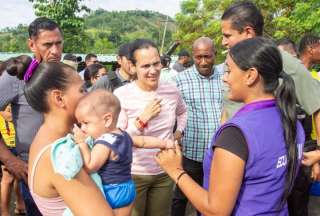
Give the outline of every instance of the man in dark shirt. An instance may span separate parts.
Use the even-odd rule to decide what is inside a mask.
[[[111,71],[105,76],[101,77],[94,85],[92,89],[98,89],[100,88],[108,90],[113,92],[115,89],[128,83],[135,79],[136,73],[131,69],[130,52],[130,43],[126,43],[121,46],[120,47],[118,52],[117,61],[120,66],[121,67],[115,70],[116,71]]]
[[[85,68],[93,64],[94,64],[98,63],[98,59],[96,54],[90,53],[86,55],[85,58],[85,67],[81,72],[80,70],[79,74],[83,80],[88,80],[89,78],[87,74],[85,74]]]
[[[176,70],[177,72],[181,72],[187,68],[186,66],[189,62],[191,58],[190,54],[185,50],[183,50],[179,52],[178,57],[178,61],[173,65],[172,69]]]
[[[41,215],[39,211],[34,203],[29,191],[27,184],[27,177],[28,169],[27,165],[29,148],[35,135],[42,123],[43,119],[41,114],[30,107],[26,100],[23,90],[26,83],[14,76],[10,76],[5,70],[0,78],[0,110],[3,110],[10,103],[12,107],[12,114],[16,132],[16,146],[18,157],[16,157],[7,149],[2,140],[0,140],[0,160],[13,175],[23,180],[20,185],[23,197],[25,202],[27,214],[35,216]],[[33,53],[38,62],[59,62],[61,58],[63,47],[63,38],[62,33],[58,25],[52,20],[45,18],[36,18],[29,26],[29,32],[28,47]]]

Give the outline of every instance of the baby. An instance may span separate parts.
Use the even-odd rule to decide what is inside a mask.
[[[75,112],[76,119],[81,126],[79,127],[75,125],[74,130],[74,136],[76,141],[80,148],[83,158],[85,168],[89,173],[98,172],[102,180],[104,192],[107,200],[113,209],[116,215],[130,215],[134,199],[136,195],[134,182],[132,181],[131,174],[132,152],[132,147],[155,148],[173,148],[173,141],[164,141],[160,139],[152,137],[137,136],[131,138],[129,134],[116,127],[119,114],[121,109],[119,100],[110,92],[103,90],[95,90],[86,95],[79,103]],[[91,136],[94,140],[94,144],[91,150],[85,140]]]

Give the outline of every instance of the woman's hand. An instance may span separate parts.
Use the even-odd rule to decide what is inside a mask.
[[[85,143],[86,137],[85,133],[75,124],[74,125],[73,131],[74,137],[74,139],[77,144],[80,144]]]
[[[181,172],[183,170],[182,163],[182,153],[178,144],[175,144],[175,148],[173,149],[167,149],[159,151],[155,158],[156,161],[160,166],[172,179],[176,180],[178,176]]]
[[[310,166],[316,163],[316,162],[320,162],[320,151],[318,150],[314,150],[316,151],[305,152],[303,153],[303,157],[302,164],[307,165],[305,166]]]
[[[156,98],[155,98],[146,106],[143,112],[139,117],[144,123],[146,123],[150,120],[155,117],[159,114],[161,110],[161,106],[160,102],[163,100]]]

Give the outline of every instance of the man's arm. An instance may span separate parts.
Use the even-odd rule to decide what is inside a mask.
[[[4,165],[9,172],[15,177],[19,179],[23,179],[26,183],[27,182],[27,178],[28,168],[27,163],[18,158],[9,151],[4,142],[0,134],[0,160]]]
[[[28,173],[27,163],[18,158],[9,151],[5,145],[5,144],[1,136],[0,137],[0,161],[5,165],[7,170],[18,179],[23,179],[26,183],[27,181],[27,171]],[[0,111],[5,109],[5,107],[9,104],[13,102],[18,95],[19,89],[18,90],[18,85],[19,79],[18,81],[16,77],[11,76],[6,72],[4,72],[0,78]]]

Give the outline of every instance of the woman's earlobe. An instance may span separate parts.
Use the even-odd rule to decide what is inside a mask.
[[[62,92],[59,90],[53,90],[51,93],[51,94],[54,104],[57,104],[55,105],[61,108],[65,108],[66,107],[64,98],[63,97]]]
[[[63,97],[61,95],[57,97],[57,102],[58,100],[59,107],[64,108],[66,107],[65,101]]]
[[[247,80],[246,84],[249,86],[253,85],[259,78],[259,74],[258,71],[254,68],[250,68],[248,72],[249,72],[247,76]]]

